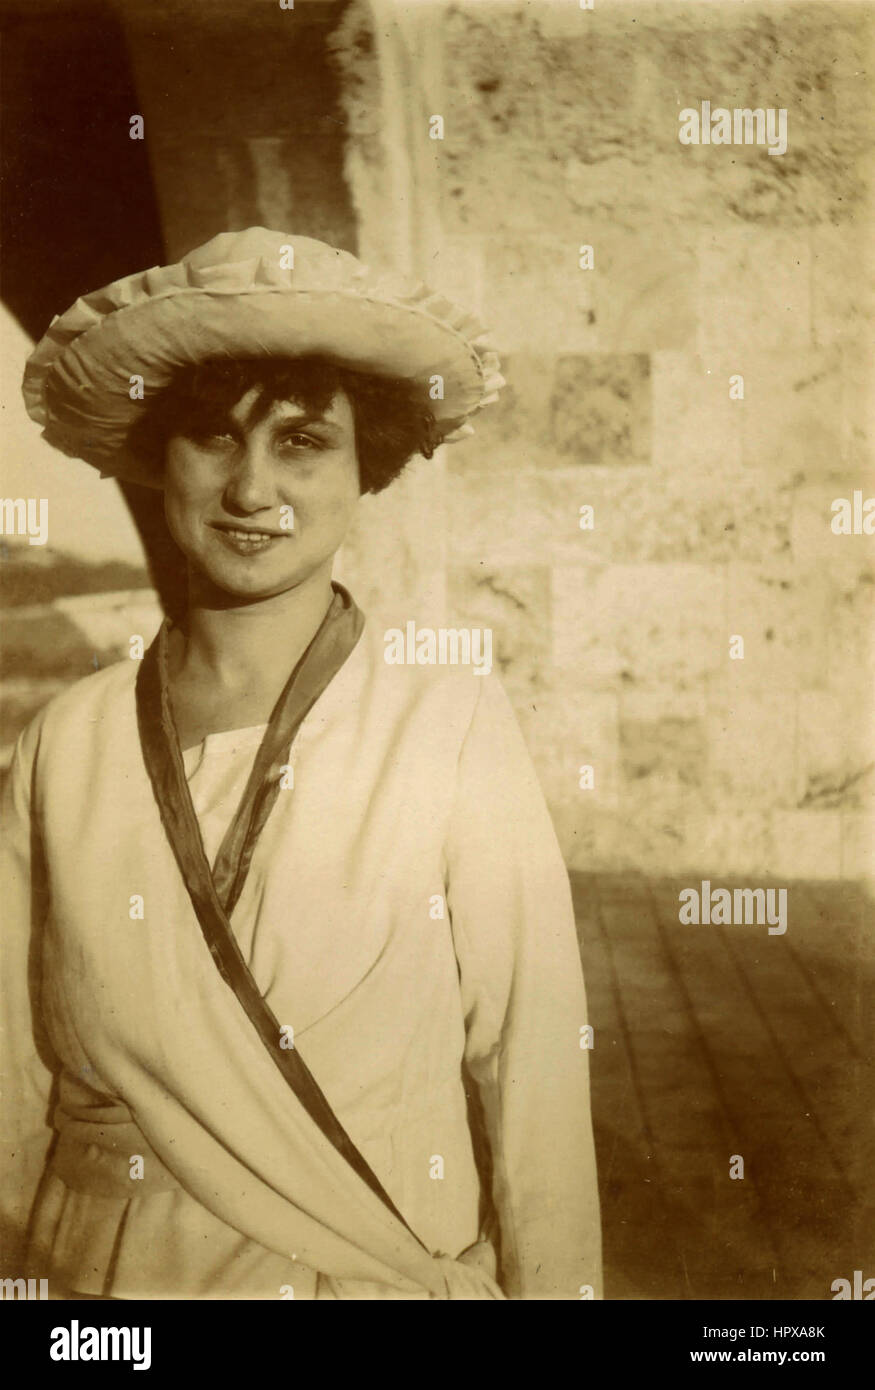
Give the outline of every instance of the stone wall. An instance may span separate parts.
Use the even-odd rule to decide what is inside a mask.
[[[871,868],[873,812],[872,674],[873,538],[831,533],[831,500],[875,493],[867,418],[871,397],[871,310],[863,288],[872,225],[865,146],[872,116],[863,73],[872,50],[872,15],[863,4],[624,3],[600,0],[587,12],[574,0],[462,4],[354,0],[331,39],[350,130],[346,165],[364,258],[397,260],[400,241],[413,270],[473,303],[491,329],[509,382],[502,403],[481,415],[475,435],[364,507],[363,524],[344,555],[343,574],[365,606],[394,619],[446,617],[494,630],[500,674],[515,702],[571,867],[856,878]],[[681,146],[677,113],[706,99],[714,106],[787,108],[788,153],[777,157],[758,146]],[[444,116],[444,140],[429,139],[428,114]],[[595,788],[579,789],[578,769],[592,764]],[[580,245],[593,246],[594,269],[579,269]],[[579,528],[582,505],[594,507],[594,529]],[[744,637],[744,659],[730,660],[732,636]],[[744,399],[730,398],[732,375],[743,375]]]

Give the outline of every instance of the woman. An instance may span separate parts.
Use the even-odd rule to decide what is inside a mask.
[[[116,477],[163,488],[168,528],[188,561],[187,601],[145,654],[84,679],[50,703],[19,739],[6,792],[4,892],[6,1223],[11,1234],[28,1226],[26,1269],[64,1297],[574,1298],[599,1290],[599,1220],[583,1029],[587,1019],[567,878],[546,810],[507,699],[495,679],[466,669],[386,664],[383,642],[330,574],[360,494],[387,486],[415,451],[430,456],[502,383],[471,319],[429,291],[375,278],[352,257],[317,242],[253,228],[217,237],[178,264],[125,279],[79,302],[53,325],[28,362],[24,395],[50,443]]]

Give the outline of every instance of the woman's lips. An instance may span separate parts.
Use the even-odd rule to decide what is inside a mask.
[[[212,528],[217,531],[223,542],[237,554],[251,554],[263,551],[271,547],[274,543],[286,538],[289,533],[268,531],[252,528],[233,527],[215,524]]]

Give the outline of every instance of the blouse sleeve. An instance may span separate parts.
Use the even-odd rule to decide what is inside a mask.
[[[493,1202],[500,1230],[500,1282],[509,1298],[576,1299],[601,1296],[601,1233],[589,1090],[588,1052],[580,1043],[588,1015],[567,872],[538,782],[507,696],[493,676],[485,676],[460,758],[455,802],[446,849],[447,897],[459,970],[466,1029],[466,1063],[478,1089],[491,1154]]]
[[[24,1244],[30,1211],[52,1137],[49,1111],[53,1077],[51,1053],[39,1023],[39,939],[46,914],[47,888],[38,832],[31,814],[31,784],[34,752],[39,736],[37,724],[31,724],[19,738],[3,789],[0,829],[0,1246],[4,1273],[11,1277],[23,1275]]]

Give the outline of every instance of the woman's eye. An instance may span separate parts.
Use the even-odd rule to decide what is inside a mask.
[[[288,446],[294,448],[314,449],[319,447],[318,442],[308,435],[297,433],[293,433],[281,437],[279,442],[283,446]]]
[[[226,432],[203,430],[194,432],[190,436],[194,443],[202,447],[210,448],[223,447],[234,444],[234,437]]]

